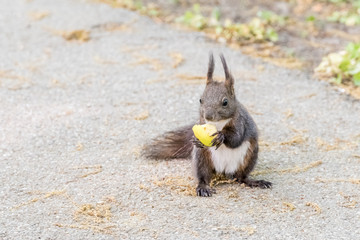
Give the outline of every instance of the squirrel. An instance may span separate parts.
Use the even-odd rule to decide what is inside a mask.
[[[192,124],[167,133],[154,139],[151,143],[144,148],[144,152],[145,157],[153,159],[161,159],[192,158],[198,184],[196,190],[197,196],[210,197],[216,191],[209,186],[214,173],[224,174],[228,177],[234,179],[238,182],[250,187],[271,188],[272,183],[264,180],[254,180],[247,177],[254,168],[257,161],[259,148],[258,143],[258,133],[257,126],[247,110],[236,98],[234,88],[234,79],[228,68],[224,55],[220,54],[221,61],[225,72],[225,82],[214,81],[213,74],[215,66],[213,54],[210,52],[208,66],[206,86],[204,91],[200,99],[200,124],[211,124],[216,126],[217,131],[212,142],[212,147],[205,147],[194,135],[192,129]]]

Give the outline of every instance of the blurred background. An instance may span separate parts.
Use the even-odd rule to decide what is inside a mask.
[[[289,68],[298,68],[311,73],[315,73],[317,78],[328,80],[336,84],[342,84],[348,93],[360,99],[360,93],[356,86],[360,86],[360,0],[284,0],[280,1],[268,0],[213,0],[207,1],[173,0],[100,0],[113,6],[130,9],[151,17],[156,20],[179,25],[200,31],[206,32],[208,36],[220,42],[229,44],[235,48],[241,48],[242,53],[260,58],[277,65]]]

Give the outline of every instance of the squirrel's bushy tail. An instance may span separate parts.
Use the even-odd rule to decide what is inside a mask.
[[[166,132],[163,136],[159,136],[152,140],[150,144],[146,145],[143,151],[143,155],[148,158],[153,159],[167,159],[186,158],[190,158],[193,147],[193,144],[191,143],[191,139],[193,135],[192,129],[192,125],[190,126],[183,127],[173,131]]]

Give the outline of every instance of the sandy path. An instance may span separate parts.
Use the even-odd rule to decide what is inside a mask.
[[[6,7],[0,9],[0,27],[2,35],[0,39],[0,144],[0,239],[173,239],[237,239],[241,237],[252,239],[356,239],[360,234],[360,146],[360,103],[298,71],[279,68],[248,57],[237,51],[210,41],[201,33],[180,31],[131,12],[96,3],[78,1],[18,0],[8,2]],[[216,186],[218,194],[211,198],[200,198],[192,196],[195,185],[189,160],[152,162],[142,158],[139,153],[142,144],[162,132],[195,121],[197,117],[198,99],[204,87],[203,80],[188,80],[196,76],[205,76],[209,50],[224,53],[236,79],[236,91],[239,99],[252,113],[261,132],[261,153],[254,177],[272,181],[274,186],[272,190],[246,189],[237,184],[224,184]],[[90,31],[90,40],[86,42],[67,41],[62,37],[63,32],[78,29]],[[222,77],[221,69],[217,67],[215,75]],[[180,56],[183,60],[178,67],[174,67]]]

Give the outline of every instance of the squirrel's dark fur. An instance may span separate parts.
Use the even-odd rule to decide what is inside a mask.
[[[168,159],[185,158],[189,158],[193,149],[193,144],[191,141],[193,137],[192,124],[175,130],[173,131],[167,132],[161,136],[157,137],[151,144],[146,146],[143,153],[147,158],[156,159]]]
[[[144,153],[147,158],[158,159],[189,158],[193,158],[198,185],[196,190],[198,196],[211,196],[213,192],[209,185],[214,172],[226,174],[229,178],[236,178],[238,182],[243,183],[251,187],[270,188],[272,183],[262,180],[252,180],[248,178],[249,173],[252,171],[256,163],[258,155],[258,134],[256,124],[246,109],[236,98],[234,88],[234,80],[228,68],[224,56],[220,55],[225,73],[225,82],[217,82],[213,80],[214,64],[213,55],[210,53],[207,77],[206,87],[200,101],[200,124],[210,123],[216,126],[218,131],[213,141],[213,147],[210,148],[203,145],[199,140],[194,137],[191,125],[169,132],[155,139],[152,144],[145,147]]]

